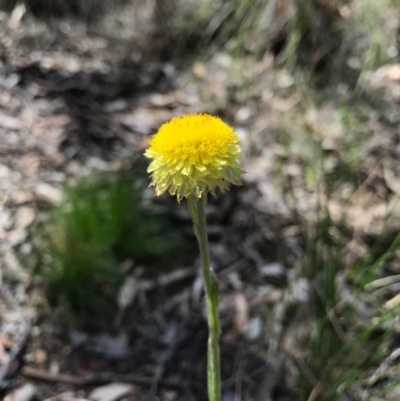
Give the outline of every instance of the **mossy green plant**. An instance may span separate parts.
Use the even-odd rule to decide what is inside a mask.
[[[65,202],[51,211],[41,230],[42,243],[36,271],[44,282],[49,303],[54,306],[64,305],[81,321],[86,321],[88,316],[101,317],[104,321],[115,312],[117,291],[123,280],[124,274],[120,269],[121,262],[129,258],[136,263],[154,260],[159,256],[171,250],[176,242],[170,229],[162,230],[167,221],[159,216],[154,216],[143,207],[143,190],[135,179],[116,177],[103,179],[94,178],[65,189]],[[168,231],[168,236],[161,234]]]

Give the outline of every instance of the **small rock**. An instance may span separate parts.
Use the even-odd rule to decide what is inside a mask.
[[[108,385],[102,386],[95,389],[89,394],[89,399],[95,401],[116,401],[127,395],[131,393],[135,390],[135,387],[132,385],[121,383],[113,383]]]
[[[15,390],[14,395],[13,393],[12,401],[30,401],[35,396],[37,392],[37,388],[33,385],[30,383],[26,383],[21,387]]]

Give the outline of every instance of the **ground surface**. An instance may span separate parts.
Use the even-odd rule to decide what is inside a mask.
[[[89,334],[73,329],[63,314],[49,309],[41,286],[23,262],[33,257],[32,229],[42,213],[63,201],[63,186],[93,172],[144,171],[147,165],[142,155],[150,136],[160,124],[176,115],[201,111],[219,115],[235,127],[243,149],[244,186],[209,202],[208,212],[212,262],[221,279],[222,367],[224,400],[297,400],[295,365],[307,355],[299,341],[309,329],[316,273],[307,271],[307,267],[324,269],[334,253],[323,254],[327,248],[319,248],[321,212],[329,212],[329,243],[335,243],[340,268],[335,271],[336,301],[349,298],[359,260],[370,260],[370,266],[387,250],[400,228],[400,133],[400,66],[395,61],[364,74],[361,93],[350,76],[343,76],[333,88],[314,89],[307,83],[302,83],[296,69],[277,67],[277,59],[268,51],[258,58],[251,56],[234,57],[221,49],[194,61],[179,62],[164,55],[168,47],[151,24],[151,10],[143,9],[108,16],[99,28],[71,19],[48,23],[33,18],[20,4],[11,14],[0,13],[0,247],[1,257],[0,352],[0,377],[6,400],[29,400],[34,395],[41,400],[75,400],[206,399],[205,352],[207,330],[204,315],[198,261],[183,265],[180,257],[168,265],[168,272],[158,268],[149,276],[144,265],[133,271],[135,294],[110,324],[111,329]],[[400,253],[394,250],[376,269],[351,327],[372,324],[382,310],[397,306]],[[186,208],[165,197],[158,201],[183,227],[190,240],[194,241]],[[396,329],[385,357],[392,356],[365,377],[370,378],[378,368],[389,370],[396,359]],[[399,380],[394,367],[384,380]],[[317,263],[311,264],[309,251],[315,247]],[[361,399],[360,393],[354,393],[343,400]],[[395,390],[384,399],[399,399]],[[351,59],[349,68],[357,69],[357,60]],[[375,282],[379,278],[387,278],[388,282]],[[126,23],[131,18],[138,25]],[[130,289],[127,275],[125,288]]]

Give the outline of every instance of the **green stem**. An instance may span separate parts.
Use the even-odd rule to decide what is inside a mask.
[[[207,367],[208,389],[209,401],[221,401],[221,395],[220,357],[219,343],[220,329],[218,314],[218,282],[217,277],[210,265],[208,241],[206,227],[205,209],[206,203],[206,196],[204,195],[199,199],[190,196],[188,200],[190,214],[192,217],[201,255],[203,277],[206,296],[208,318],[209,332],[207,360]]]

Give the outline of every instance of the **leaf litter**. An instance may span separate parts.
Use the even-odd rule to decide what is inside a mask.
[[[318,223],[318,207],[326,206],[334,228],[341,225],[345,216],[346,245],[343,249],[343,274],[351,277],[351,262],[365,256],[372,238],[395,235],[400,226],[398,201],[400,174],[397,161],[400,156],[398,129],[400,119],[394,105],[398,96],[399,64],[390,64],[367,74],[365,91],[371,100],[377,99],[387,105],[379,117],[367,102],[352,110],[341,108],[333,101],[317,102],[311,89],[297,83],[296,73],[288,68],[276,69],[273,56],[267,52],[260,61],[250,56],[235,59],[222,51],[217,51],[205,62],[196,61],[188,68],[174,67],[146,51],[146,40],[151,34],[151,25],[143,29],[135,47],[130,44],[137,35],[117,10],[103,22],[109,36],[94,29],[88,31],[83,23],[66,20],[58,27],[36,20],[19,4],[10,15],[0,13],[1,56],[0,71],[0,251],[1,255],[0,364],[6,367],[14,345],[24,345],[24,356],[41,349],[47,357],[26,358],[25,367],[40,371],[36,376],[27,368],[22,376],[19,359],[1,383],[14,399],[29,400],[36,394],[41,399],[118,399],[135,388],[144,397],[157,390],[163,399],[178,399],[179,395],[193,399],[204,399],[206,329],[203,309],[195,288],[199,280],[198,265],[183,268],[178,263],[169,274],[159,270],[154,276],[134,279],[127,273],[120,301],[123,312],[113,328],[114,338],[103,332],[77,344],[64,338],[54,325],[40,287],[34,283],[16,253],[30,254],[30,230],[45,209],[63,201],[63,186],[90,172],[124,170],[139,160],[151,133],[172,116],[202,111],[219,114],[221,110],[239,133],[243,149],[244,187],[209,203],[211,255],[215,268],[221,276],[221,304],[224,393],[229,400],[239,384],[231,379],[243,369],[250,391],[257,395],[268,392],[270,398],[278,386],[292,398],[291,375],[274,352],[280,347],[299,360],[307,354],[299,344],[310,332],[310,279],[302,277],[299,266],[306,250],[301,235],[303,227]],[[121,349],[119,362],[97,352],[99,338],[109,342],[115,341]],[[378,273],[379,279],[399,272],[399,255],[395,254]],[[398,304],[396,288],[387,288],[385,308]],[[171,212],[187,223],[189,218],[171,204]],[[90,383],[94,391],[80,390],[72,383]],[[113,24],[122,25],[116,38],[111,36]],[[26,345],[26,322],[31,320],[30,336]],[[41,377],[43,381],[32,386],[27,380]],[[259,354],[252,351],[252,344],[260,348]],[[35,322],[36,316],[43,316],[44,322]],[[152,19],[148,9],[143,18]],[[330,189],[320,192],[320,184]]]

